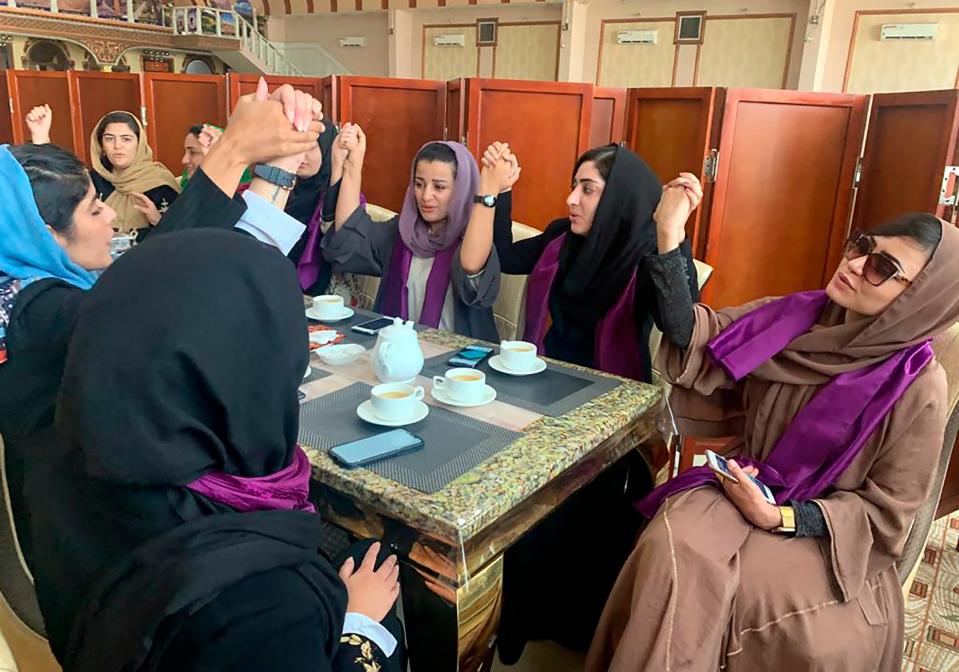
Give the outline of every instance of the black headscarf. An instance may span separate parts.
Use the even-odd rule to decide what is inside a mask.
[[[331,158],[333,143],[339,132],[335,123],[330,120],[325,120],[325,129],[319,137],[318,142],[322,155],[322,161],[320,169],[316,175],[299,180],[289,197],[285,212],[305,225],[309,223],[320,200],[328,190],[332,171],[332,162]]]
[[[307,332],[300,291],[292,267],[282,255],[246,236],[217,230],[194,230],[150,240],[118,259],[91,291],[76,324],[67,361],[57,421],[66,439],[73,475],[53,485],[49,507],[68,506],[70,510],[55,510],[50,534],[67,536],[46,561],[53,579],[38,576],[38,584],[69,584],[46,602],[66,600],[76,613],[61,612],[61,659],[71,671],[153,670],[184,619],[245,578],[284,567],[296,572],[304,581],[304,599],[326,625],[316,635],[332,660],[346,607],[346,590],[333,568],[315,549],[322,530],[318,515],[281,510],[239,514],[182,486],[213,470],[251,478],[273,473],[290,464],[298,430],[297,388],[308,360]]]
[[[650,167],[636,154],[624,148],[613,146],[617,152],[588,236],[568,235],[560,252],[560,264],[551,297],[561,310],[554,311],[554,320],[559,316],[575,316],[577,322],[595,325],[619,299],[643,258],[656,250],[656,227],[653,216],[662,194],[662,184]],[[571,223],[567,219],[553,224],[569,233]]]

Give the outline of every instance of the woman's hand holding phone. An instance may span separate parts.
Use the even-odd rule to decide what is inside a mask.
[[[730,459],[727,463],[729,469],[736,482],[726,478],[719,479],[722,488],[729,499],[739,510],[743,517],[756,527],[766,530],[772,530],[782,526],[782,516],[778,507],[768,502],[750,476],[759,478],[759,470],[754,467],[740,467],[735,461]]]

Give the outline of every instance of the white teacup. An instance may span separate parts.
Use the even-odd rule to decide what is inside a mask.
[[[412,417],[415,413],[417,402],[424,398],[425,392],[423,387],[399,383],[380,384],[371,390],[371,402],[375,415],[384,420],[404,420]]]
[[[469,368],[455,368],[447,371],[443,377],[435,376],[433,382],[434,388],[443,390],[452,400],[467,403],[482,400],[486,392],[486,378],[483,372]]]
[[[334,319],[340,317],[344,311],[344,302],[343,297],[336,295],[324,295],[313,298],[313,311],[318,318],[323,319]]]
[[[503,341],[500,346],[500,354],[506,367],[515,371],[527,371],[534,368],[538,359],[537,354],[537,347],[535,344],[523,341]]]

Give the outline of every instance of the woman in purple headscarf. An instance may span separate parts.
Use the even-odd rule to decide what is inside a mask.
[[[471,220],[483,220],[505,236],[510,236],[510,205],[508,191],[518,176],[518,165],[506,158],[480,171],[466,147],[456,142],[430,142],[420,149],[413,161],[411,180],[400,215],[385,223],[375,223],[360,205],[363,160],[366,152],[366,138],[360,126],[346,123],[337,140],[339,150],[348,152],[336,207],[335,226],[323,239],[324,254],[336,271],[383,277],[374,306],[375,311],[484,340],[499,340],[491,310],[499,292],[500,264],[495,248],[490,251],[483,266],[465,270],[460,260],[464,234]]]

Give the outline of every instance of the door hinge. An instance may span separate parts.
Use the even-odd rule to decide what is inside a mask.
[[[705,159],[703,172],[707,182],[716,182],[719,164],[719,150],[713,148]]]
[[[143,126],[145,127],[148,125],[147,116],[147,110],[146,106],[141,106],[141,121]]]
[[[857,160],[857,162],[854,173],[853,188],[858,188],[861,183],[863,167],[863,161],[864,157],[860,156]]]
[[[946,166],[944,170],[943,179],[940,192],[939,205],[951,206],[954,207],[959,205],[959,166]],[[951,181],[953,184],[953,191],[952,195],[948,195]]]

